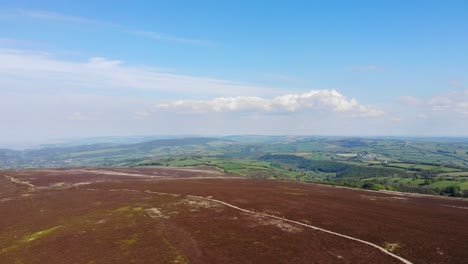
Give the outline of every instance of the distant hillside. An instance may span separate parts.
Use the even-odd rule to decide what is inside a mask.
[[[38,149],[30,149],[21,151],[17,151],[6,149],[0,149],[0,168],[19,168],[42,167],[62,167],[85,166],[102,166],[115,165],[127,161],[131,161],[141,159],[148,156],[194,155],[217,154],[223,154],[220,152],[215,152],[214,149],[228,145],[232,145],[236,141],[224,139],[199,137],[187,137],[185,138],[159,139],[146,142],[127,144],[104,143],[88,144],[76,146],[65,146],[49,147]]]
[[[172,147],[190,145],[201,145],[206,144],[210,142],[219,141],[234,142],[231,140],[226,140],[214,138],[212,138],[188,137],[190,138],[162,139],[149,141],[125,146],[132,148],[136,148],[140,150],[145,151],[160,147],[168,146]]]

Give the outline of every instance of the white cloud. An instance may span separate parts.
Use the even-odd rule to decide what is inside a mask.
[[[412,117],[417,119],[430,120],[445,120],[445,121],[468,117],[468,90],[457,90],[453,91],[424,98],[425,97],[404,96],[399,98],[399,100],[402,104],[401,115],[407,117]]]
[[[454,91],[449,93],[436,96],[432,97],[427,101],[427,105],[431,107],[432,111],[439,112],[451,112],[466,115],[468,115],[468,89],[464,90]]]
[[[303,110],[326,110],[337,113],[346,114],[353,116],[366,117],[374,117],[384,115],[383,111],[359,104],[355,99],[349,99],[335,90],[313,90],[309,92],[300,94],[288,94],[268,99],[257,97],[240,96],[234,97],[220,97],[210,100],[181,100],[155,105],[156,109],[161,109],[174,110],[184,112],[194,112],[198,113],[217,112],[251,111],[268,112],[295,112]]]
[[[136,90],[178,94],[178,93],[212,95],[236,95],[241,94],[248,95],[271,94],[277,93],[277,89],[272,89],[255,85],[246,84],[219,79],[199,77],[164,72],[158,69],[142,66],[130,66],[119,60],[111,60],[99,57],[94,57],[84,61],[69,61],[55,58],[48,53],[6,49],[0,49],[0,89],[4,92],[9,91],[14,92],[23,91],[30,92],[59,91],[90,92],[97,93],[104,91],[132,91]]]

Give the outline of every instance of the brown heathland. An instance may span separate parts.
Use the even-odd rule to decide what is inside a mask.
[[[303,183],[247,179],[225,174],[207,167],[181,168],[107,169],[41,169],[0,171],[0,263],[233,263],[402,263],[406,260],[412,263],[465,263],[468,258],[468,201],[452,199],[374,192]],[[349,238],[358,239],[380,247],[404,259],[398,259],[372,246]],[[308,225],[335,232],[343,236],[312,229]]]

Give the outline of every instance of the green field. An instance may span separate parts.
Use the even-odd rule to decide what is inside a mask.
[[[458,172],[453,172],[445,173],[437,174],[440,176],[450,176],[459,177],[468,176],[468,171],[460,171]]]

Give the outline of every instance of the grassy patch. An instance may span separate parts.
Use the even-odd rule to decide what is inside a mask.
[[[396,250],[400,248],[400,245],[396,243],[392,243],[386,242],[384,246],[385,249],[390,252],[394,253]]]
[[[424,183],[425,181],[425,179],[416,179],[412,181],[411,184],[415,185],[419,185]]]
[[[449,181],[445,180],[443,181],[439,181],[432,183],[429,185],[430,187],[443,189],[448,187],[457,185],[460,182],[454,181]]]
[[[35,240],[40,239],[52,233],[62,227],[63,226],[56,226],[48,229],[37,232],[24,236],[22,240],[19,242],[30,242]]]
[[[121,207],[111,212],[113,213],[123,213],[127,212],[131,210],[131,206],[125,206]]]
[[[461,190],[468,190],[468,181],[466,181],[461,183],[457,186],[459,186]]]
[[[133,234],[130,238],[126,239],[125,239],[118,241],[120,248],[124,250],[127,249],[138,241],[140,236],[137,234]]]
[[[413,181],[413,179],[411,178],[404,178],[400,180],[396,183],[403,184],[407,184]]]
[[[438,174],[438,176],[450,176],[457,177],[468,176],[468,171],[465,171],[461,172],[451,172]]]
[[[189,263],[187,259],[183,256],[181,255],[177,255],[173,262],[173,263],[180,264],[187,264]]]
[[[55,226],[50,228],[26,235],[20,240],[6,248],[4,248],[0,251],[0,255],[5,254],[13,250],[19,249],[22,244],[26,244],[31,242],[45,237],[49,235],[64,226],[61,225],[59,226]]]

